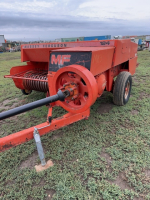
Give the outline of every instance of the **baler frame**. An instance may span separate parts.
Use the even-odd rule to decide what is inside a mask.
[[[126,82],[129,76],[134,74],[137,66],[137,45],[129,40],[110,40],[106,41],[96,41],[80,42],[39,44],[27,45],[22,45],[21,50],[21,61],[26,61],[28,65],[13,67],[10,71],[10,75],[6,75],[5,78],[12,78],[16,86],[21,89],[24,89],[24,80],[28,80],[35,83],[44,84],[44,92],[46,87],[48,87],[48,91],[52,97],[59,91],[68,91],[69,96],[65,97],[65,101],[49,102],[47,120],[46,122],[13,134],[12,134],[0,139],[0,152],[33,139],[34,128],[36,127],[41,136],[49,132],[71,124],[82,119],[88,119],[90,112],[90,106],[96,101],[97,97],[100,97],[105,89],[109,92],[113,90],[114,78],[115,77],[122,72],[128,73],[122,87],[125,93]],[[57,71],[51,71],[47,69],[54,63],[50,63],[52,53],[56,56],[60,51],[60,55],[68,55],[68,52],[77,52],[81,52],[81,56],[85,52],[92,52],[92,55],[90,63],[90,70],[85,67],[81,66],[76,63],[72,63],[66,66],[61,63],[61,68]],[[55,119],[52,119],[52,110],[54,106],[60,106],[69,112],[68,113]],[[35,74],[37,73],[40,78],[29,78],[24,76],[29,72]],[[48,71],[47,77],[43,78],[42,72],[46,71],[46,68]],[[58,61],[57,58],[53,65],[58,65]],[[42,55],[38,54],[42,51]],[[66,59],[66,63],[70,61]],[[129,90],[129,98],[131,88]],[[0,119],[3,113],[0,115]]]

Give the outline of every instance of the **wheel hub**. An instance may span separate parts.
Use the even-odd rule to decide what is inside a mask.
[[[126,99],[127,99],[129,94],[130,88],[130,81],[128,80],[125,90],[125,96],[124,94],[125,98]]]
[[[60,89],[63,91],[69,91],[70,95],[66,98],[64,102],[62,102],[58,101],[58,104],[64,108],[66,110],[73,113],[78,113],[83,112],[89,108],[95,101],[98,95],[98,88],[96,80],[93,75],[89,70],[84,67],[77,65],[72,65],[67,67],[61,68],[57,71],[53,78],[53,83],[52,87],[54,88],[54,93],[56,93]]]

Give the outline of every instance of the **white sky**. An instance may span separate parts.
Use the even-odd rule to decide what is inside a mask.
[[[68,37],[100,35],[135,35],[150,34],[150,0],[127,0],[123,1],[119,0],[89,0],[43,0],[45,1],[39,0],[19,0],[0,0],[0,35],[4,34],[7,39],[23,39],[27,40],[29,39],[34,40],[40,39],[47,40],[64,37]]]

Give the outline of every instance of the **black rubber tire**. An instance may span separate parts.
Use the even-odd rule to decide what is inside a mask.
[[[119,75],[118,75],[114,85],[113,94],[113,100],[114,104],[119,105],[117,106],[122,106],[126,104],[129,100],[130,95],[131,91],[132,83],[132,78],[130,73],[128,72],[122,71],[124,72],[119,73]],[[130,84],[128,94],[126,97],[125,99],[125,90],[127,86],[127,84]]]
[[[28,90],[28,93],[27,90],[23,89],[24,90],[21,90],[24,95],[28,95],[31,94],[32,90]]]

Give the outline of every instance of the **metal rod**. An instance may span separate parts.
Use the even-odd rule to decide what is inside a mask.
[[[46,165],[46,163],[43,149],[40,137],[39,133],[37,128],[34,128],[34,132],[33,133],[36,144],[39,157],[41,161],[41,165],[44,166]]]
[[[64,93],[60,90],[59,90],[56,95],[51,96],[37,101],[35,101],[31,103],[15,108],[4,112],[0,113],[0,120],[2,120],[18,114],[28,111],[41,106],[57,101],[57,100],[64,101],[65,97],[66,97],[65,93]]]

